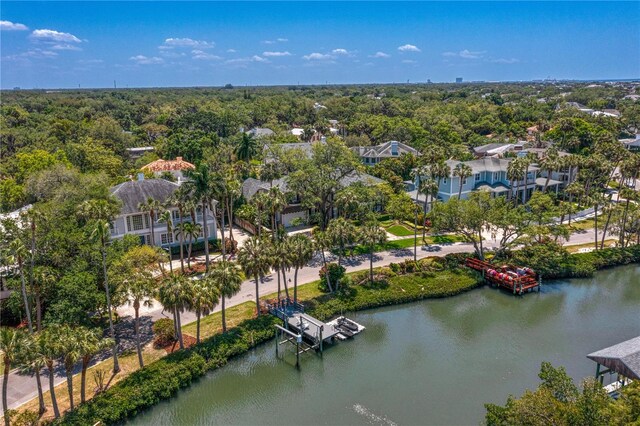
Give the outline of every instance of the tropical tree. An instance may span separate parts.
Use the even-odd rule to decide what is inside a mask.
[[[238,262],[247,277],[253,277],[255,282],[255,296],[257,316],[260,316],[259,284],[260,279],[270,271],[270,247],[267,241],[255,235],[244,242],[243,246],[239,249],[238,256]]]
[[[468,165],[464,163],[458,163],[453,170],[453,176],[459,178],[459,186],[458,199],[462,198],[461,197],[462,189],[466,179],[470,177],[473,173],[472,168]]]
[[[172,195],[169,200],[170,204],[177,206],[178,210],[179,218],[179,223],[177,226],[172,223],[172,228],[178,229],[178,233],[180,248],[180,256],[181,270],[184,274],[184,233],[180,231],[184,223],[184,217],[185,211],[189,204],[188,199],[189,196],[188,189],[181,185]]]
[[[331,239],[333,247],[337,247],[339,251],[338,262],[339,266],[342,257],[346,255],[345,249],[347,245],[351,244],[355,241],[356,233],[356,228],[351,222],[346,220],[343,218],[337,218],[330,222],[327,228],[327,234]]]
[[[249,162],[251,160],[258,154],[258,143],[256,139],[250,135],[243,132],[241,136],[238,140],[235,149],[236,158],[241,161]]]
[[[271,264],[277,275],[278,289],[278,298],[280,298],[281,283],[280,279],[280,275],[282,275],[286,298],[289,299],[289,294],[286,276],[286,271],[291,267],[290,238],[285,234],[271,243],[271,251],[270,256]]]
[[[82,357],[79,341],[76,334],[76,330],[66,325],[55,326],[55,333],[59,347],[58,351],[61,355],[65,372],[70,405],[70,409],[74,411],[73,378],[73,369],[75,365]]]
[[[114,374],[120,371],[118,360],[118,344],[116,338],[112,315],[111,291],[110,290],[107,269],[106,247],[110,237],[110,230],[109,221],[113,219],[117,210],[117,207],[105,200],[89,200],[80,205],[79,212],[82,217],[91,219],[93,222],[90,238],[99,244],[102,259],[103,279],[103,284],[105,289],[105,293],[108,312],[110,335],[113,340],[113,357],[114,361],[113,370]]]
[[[208,233],[207,214],[208,206],[213,198],[214,184],[208,165],[202,162],[195,170],[186,172],[189,180],[184,183],[185,187],[188,188],[195,200],[200,201],[202,212],[202,227],[204,239],[205,257],[205,267],[207,272],[209,269],[209,242]]]
[[[272,234],[274,241],[277,236],[277,229],[278,225],[277,220],[277,215],[287,206],[288,202],[288,198],[286,194],[277,186],[273,186],[268,190],[269,208],[271,214],[272,224]]]
[[[172,237],[167,241],[172,241],[173,239],[175,229],[172,217],[171,211],[165,210],[160,214],[159,221],[160,221],[166,224],[167,230],[167,235],[169,235]],[[172,263],[171,246],[170,246],[168,251],[169,259],[170,273],[173,273]],[[182,251],[182,246],[181,249]]]
[[[165,309],[171,311],[173,315],[175,331],[179,341],[180,349],[184,349],[184,344],[181,326],[181,319],[180,315],[184,310],[188,300],[189,279],[182,275],[171,274],[164,279],[158,290],[158,299]]]
[[[26,283],[24,271],[24,260],[28,254],[28,250],[19,238],[17,238],[11,242],[9,246],[9,251],[12,255],[13,259],[18,265],[21,283],[21,291],[26,314],[28,327],[30,333],[33,333],[33,327],[31,315],[31,309],[26,289]]]
[[[560,158],[557,149],[553,147],[551,147],[545,152],[545,156],[539,160],[539,165],[541,169],[545,171],[547,175],[543,189],[543,192],[546,192],[552,174],[554,170],[558,169],[560,165]]]
[[[145,213],[149,215],[150,226],[151,234],[151,245],[155,247],[155,227],[156,217],[157,213],[162,209],[162,205],[159,201],[152,198],[148,197],[146,201],[138,204],[138,210]]]
[[[208,314],[213,311],[219,302],[220,296],[218,289],[210,279],[206,278],[201,280],[194,280],[190,281],[187,291],[187,304],[191,311],[196,312],[196,337],[197,343],[200,343],[200,329],[201,317]]]
[[[255,220],[254,224],[257,230],[257,235],[260,239],[263,224],[270,205],[270,198],[268,193],[264,191],[258,191],[251,199],[250,203],[256,207],[256,213]]]
[[[525,169],[523,160],[521,158],[517,158],[508,163],[507,170],[507,178],[511,183],[511,189],[509,193],[515,199],[515,203],[517,206],[519,199],[519,195],[520,181],[522,180]],[[513,191],[514,183],[515,181],[515,196]],[[526,177],[525,179],[525,186],[526,184]],[[526,185],[525,190],[526,192]]]
[[[32,273],[33,277],[33,282],[32,289],[35,301],[36,319],[36,330],[41,332],[42,326],[42,311],[43,307],[42,304],[44,295],[50,293],[58,279],[57,270],[49,266],[35,266]]]
[[[370,274],[370,281],[373,282],[373,255],[376,245],[383,244],[386,242],[387,237],[385,231],[379,227],[378,223],[374,220],[367,223],[360,228],[360,241],[367,249],[369,254],[370,266],[369,270]]]
[[[184,222],[178,225],[178,232],[181,239],[188,238],[187,265],[190,270],[191,266],[191,257],[193,245],[193,241],[197,239],[199,236],[202,228],[200,224],[192,222]]]
[[[35,349],[42,358],[47,368],[48,373],[50,397],[51,399],[55,418],[60,417],[55,390],[55,369],[54,367],[57,360],[61,355],[60,350],[60,346],[58,340],[58,336],[55,326],[47,328],[37,335],[36,342],[37,347]]]
[[[86,373],[92,359],[97,354],[111,346],[113,343],[110,338],[103,338],[102,333],[98,330],[92,330],[85,327],[78,327],[75,331],[78,347],[78,351],[82,362],[81,367],[81,384],[80,393],[81,403],[84,403],[86,399]]]
[[[326,259],[325,251],[331,249],[332,245],[331,236],[325,231],[315,230],[313,234],[314,247],[321,255],[324,269],[328,271],[328,263]],[[327,284],[331,293],[333,289],[330,279],[330,274],[326,274],[327,280]]]
[[[36,385],[38,396],[39,409],[37,414],[41,415],[46,411],[41,380],[41,371],[45,364],[44,359],[38,350],[37,340],[38,336],[37,334],[31,334],[26,348],[22,355],[19,366],[20,366],[21,372],[26,372],[30,374],[33,374],[36,380]]]
[[[222,326],[223,333],[226,331],[225,299],[233,296],[240,291],[242,282],[242,277],[239,269],[232,262],[224,261],[222,262],[217,262],[208,275],[218,290],[221,298]]]
[[[307,236],[303,234],[297,234],[289,238],[289,246],[290,262],[294,269],[294,303],[297,303],[297,284],[298,270],[306,265],[313,257],[314,249],[312,240]]]
[[[13,365],[18,364],[29,345],[29,336],[21,330],[7,327],[0,327],[0,351],[2,356],[4,369],[3,374],[2,401],[4,410],[8,410],[7,394],[9,375]],[[9,426],[9,417],[5,412],[4,420],[5,426]]]

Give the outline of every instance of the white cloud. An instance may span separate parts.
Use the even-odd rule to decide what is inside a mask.
[[[104,60],[100,59],[88,59],[86,60],[79,60],[75,61],[79,64],[88,65],[95,65],[104,63]]]
[[[415,64],[418,62],[414,60],[402,60],[401,62],[405,64]]]
[[[143,65],[160,64],[164,63],[163,59],[159,57],[149,57],[142,55],[138,55],[128,58],[132,61],[139,65]]]
[[[222,59],[221,57],[213,54],[208,53],[204,51],[196,49],[191,51],[193,60],[194,59],[203,60],[218,60]]]
[[[489,61],[493,63],[508,64],[514,64],[520,62],[518,59],[514,58],[497,58],[496,59],[492,59]]]
[[[286,42],[290,41],[286,38],[277,38],[277,40],[275,41],[282,42]]]
[[[215,46],[215,42],[200,40],[196,40],[189,38],[166,38],[162,46],[160,46],[161,49],[182,48],[190,48],[205,49],[212,48]]]
[[[270,45],[278,43],[288,42],[289,40],[286,38],[278,38],[274,40],[262,40],[261,43],[264,44]]]
[[[261,62],[266,63],[270,62],[268,60],[257,55],[255,55],[251,57],[251,60],[255,62]]]
[[[421,51],[417,46],[409,44],[404,44],[406,45],[399,46],[398,49],[399,51],[406,52],[421,52]]]
[[[308,55],[303,56],[303,59],[308,60],[328,60],[333,59],[333,56],[329,54],[324,54],[315,52]]]
[[[478,59],[482,58],[486,51],[472,51],[465,49],[458,52],[454,52],[448,51],[442,53],[442,56],[449,57],[459,57],[465,59]]]
[[[265,51],[264,53],[263,51],[263,56],[268,57],[278,57],[291,56],[291,53],[287,51],[280,52],[278,51]]]
[[[239,58],[231,59],[224,62],[227,64],[246,65],[247,63],[254,62],[267,63],[271,62],[267,59],[262,57],[255,55],[251,57]]]
[[[337,48],[332,51],[333,54],[340,55],[348,55],[349,53],[349,51],[343,48]]]
[[[372,55],[369,55],[369,57],[374,58],[388,58],[391,56],[385,52],[379,51]]]
[[[5,31],[21,31],[28,30],[28,27],[23,24],[19,23],[14,23],[10,21],[4,20],[0,20],[0,30]]]
[[[81,43],[82,41],[77,37],[72,34],[53,30],[45,29],[36,29],[31,33],[30,37],[32,40],[39,41],[47,43]]]
[[[56,50],[64,50],[77,51],[81,51],[82,49],[76,45],[68,44],[69,43],[65,44],[56,44],[51,47],[51,49]]]
[[[236,50],[231,48],[232,49],[227,49],[227,52],[230,53],[234,53],[238,52]]]
[[[28,58],[39,59],[49,59],[57,57],[59,53],[51,51],[38,48],[34,48],[24,52],[17,54],[3,57],[4,60],[20,60],[24,61]]]

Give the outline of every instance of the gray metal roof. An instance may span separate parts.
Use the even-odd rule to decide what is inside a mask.
[[[397,157],[403,154],[410,154],[419,155],[419,151],[409,145],[396,141],[389,141],[378,145],[370,146],[354,147],[354,151],[361,157],[372,157],[376,158],[383,157]],[[392,152],[392,146],[397,147],[397,153],[395,156]]]
[[[590,359],[630,379],[640,380],[640,336],[631,339],[601,350],[592,353],[586,356]]]
[[[261,128],[258,127],[251,129],[245,133],[247,134],[257,138],[267,136],[273,135],[274,131],[268,128]]]
[[[130,214],[139,212],[138,205],[147,201],[148,198],[152,198],[164,204],[179,186],[178,184],[162,179],[142,179],[144,180],[128,181],[120,184],[110,189],[111,194],[120,199],[122,203],[121,214]]]

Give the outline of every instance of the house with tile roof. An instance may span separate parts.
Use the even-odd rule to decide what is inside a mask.
[[[169,173],[174,176],[174,177],[179,184],[185,181],[184,171],[189,170],[195,170],[195,165],[184,160],[183,157],[176,157],[176,160],[170,160],[158,159],[140,168],[144,172],[151,172],[158,177],[165,173]]]

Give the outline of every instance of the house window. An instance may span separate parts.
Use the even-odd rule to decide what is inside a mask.
[[[494,181],[495,181],[499,180],[500,174],[499,172],[494,172]]]
[[[443,178],[443,183],[446,184],[447,184],[447,178]]]
[[[161,234],[161,241],[162,245],[170,244],[173,243],[173,235],[170,233],[165,233]]]
[[[139,214],[137,215],[127,216],[126,220],[127,222],[127,229],[130,231],[138,231],[143,229],[148,228],[148,219],[145,214],[143,220],[143,215]]]
[[[463,182],[463,185],[466,185],[467,183],[467,178],[465,178]]]
[[[478,174],[475,174],[475,180],[476,182],[480,181],[481,176],[480,173],[476,173]]]

